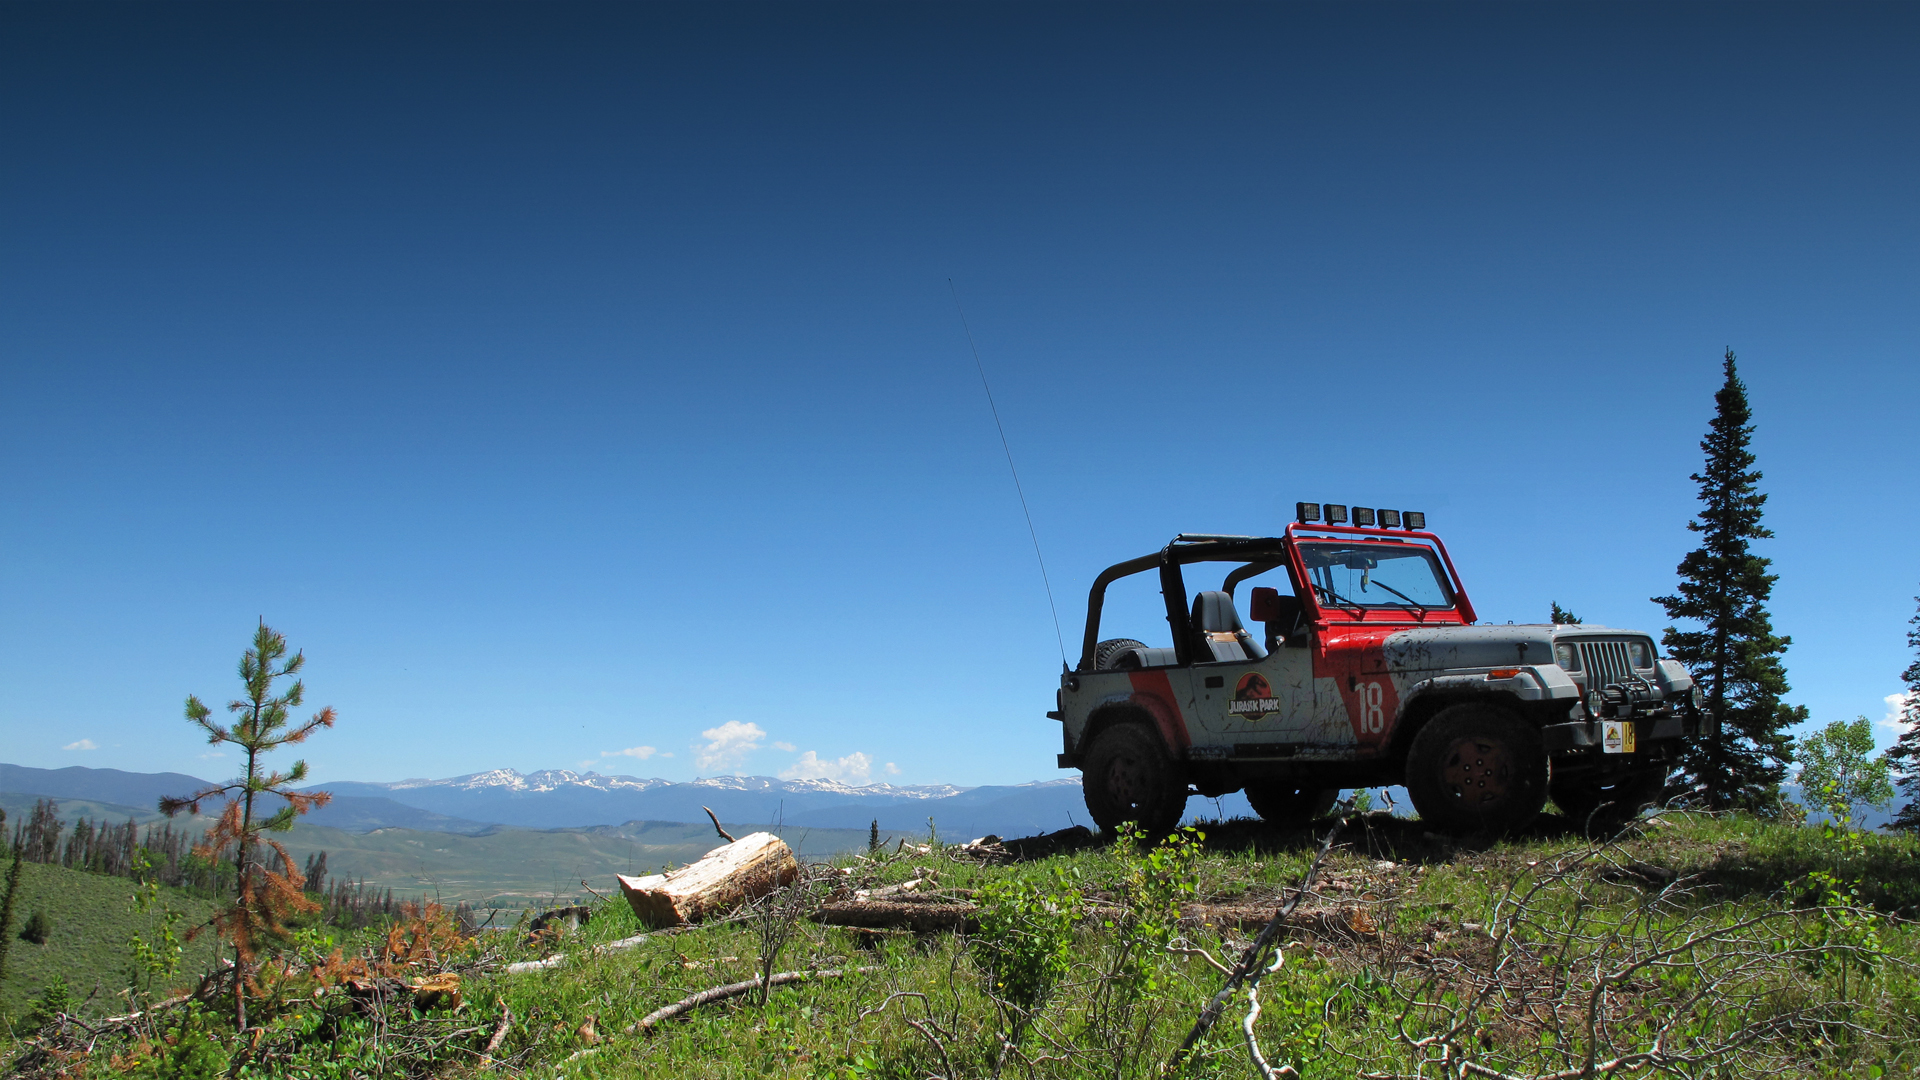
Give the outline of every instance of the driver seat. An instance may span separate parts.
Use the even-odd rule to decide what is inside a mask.
[[[1236,611],[1231,594],[1223,591],[1202,591],[1195,596],[1190,624],[1195,636],[1195,661],[1202,663],[1260,660],[1266,657],[1266,652],[1243,626]]]

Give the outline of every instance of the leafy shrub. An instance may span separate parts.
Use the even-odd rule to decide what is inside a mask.
[[[19,937],[34,944],[45,945],[52,935],[52,922],[44,912],[36,910],[27,921],[20,932]]]
[[[1047,881],[1013,877],[989,883],[979,892],[979,930],[968,944],[986,980],[990,998],[1013,1008],[1015,1037],[1045,1004],[1069,969],[1073,948],[1072,931],[1082,896],[1070,874],[1057,867]]]

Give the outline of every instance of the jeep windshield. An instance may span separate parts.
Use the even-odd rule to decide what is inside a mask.
[[[1300,543],[1299,549],[1312,589],[1321,604],[1352,608],[1398,608],[1421,613],[1429,609],[1448,608],[1453,604],[1452,592],[1433,550],[1425,546],[1370,543]]]

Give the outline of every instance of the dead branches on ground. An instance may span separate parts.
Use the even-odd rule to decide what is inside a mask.
[[[827,979],[881,971],[880,967],[860,967],[854,968],[779,972],[766,979],[761,977],[716,987],[694,994],[656,1010],[624,1029],[629,1034],[647,1034],[666,1021],[673,1019],[704,1005],[762,989],[769,990],[773,987],[817,979]]]

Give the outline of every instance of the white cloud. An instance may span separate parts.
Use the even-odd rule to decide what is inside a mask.
[[[226,752],[221,750],[215,750],[199,754],[198,758],[202,760],[210,760],[223,759],[228,756]]]
[[[62,749],[68,751],[91,751],[99,748],[94,742],[89,739],[83,738],[75,742],[63,746]]]
[[[887,774],[896,776],[902,774],[900,769],[894,762],[887,762],[884,767]]]
[[[812,750],[805,752],[790,766],[779,774],[782,779],[825,779],[845,783],[862,784],[869,780],[873,759],[865,753],[856,752],[835,760],[823,760]]]
[[[1881,718],[1880,726],[1897,735],[1906,730],[1906,725],[1899,722],[1907,707],[1907,694],[1902,692],[1897,694],[1889,694],[1883,699],[1887,704],[1887,715]]]
[[[759,748],[767,733],[752,722],[729,721],[718,727],[702,731],[700,735],[708,741],[703,744],[692,744],[697,752],[696,766],[703,773],[735,769],[750,754]]]
[[[601,752],[599,757],[624,756],[647,760],[660,752],[653,746],[636,746],[619,750]]]
[[[779,750],[785,752],[793,752],[797,750],[797,746],[793,744],[783,741],[776,741],[770,744],[773,749]]]

